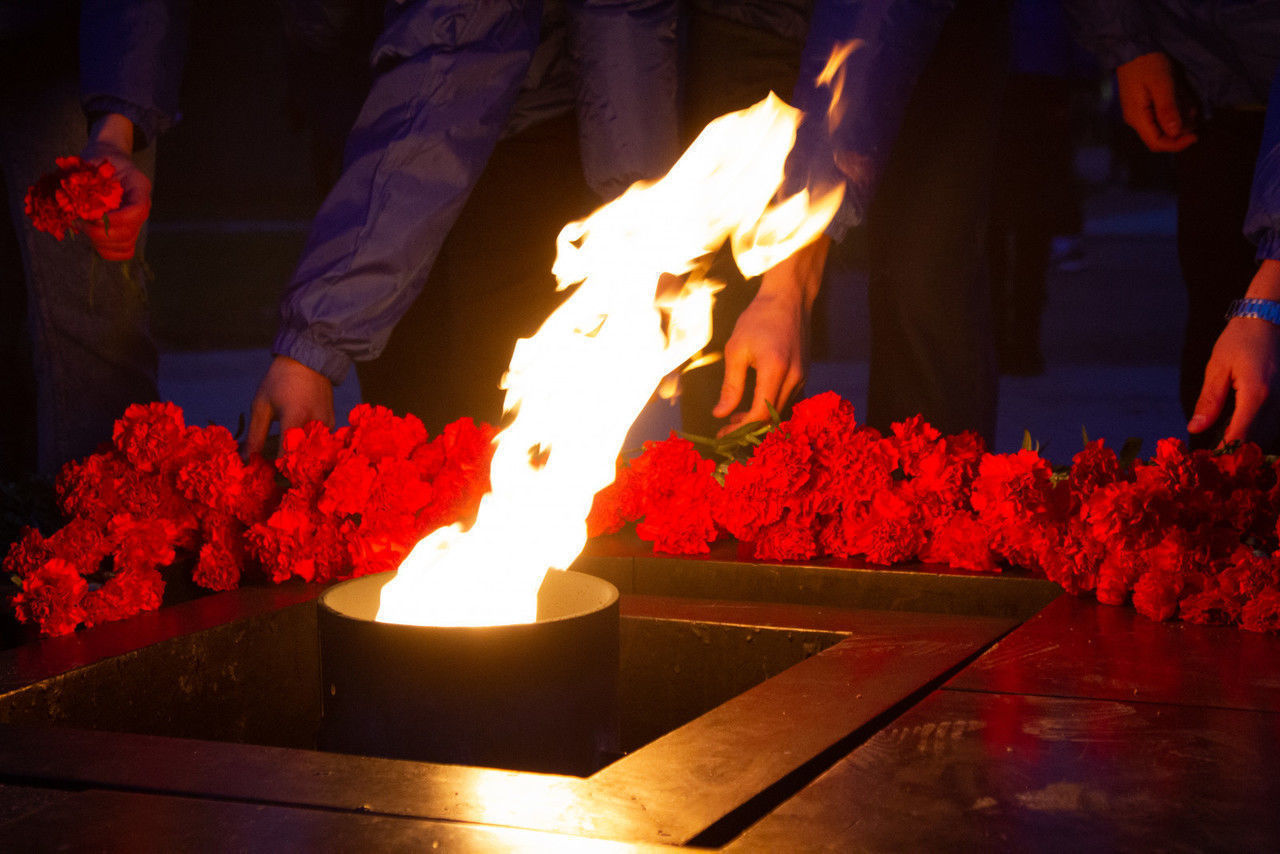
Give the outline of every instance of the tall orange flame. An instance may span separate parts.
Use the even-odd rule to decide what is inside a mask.
[[[497,437],[491,473],[492,491],[482,499],[475,523],[466,532],[456,525],[433,533],[418,544],[383,590],[378,621],[422,625],[495,625],[535,620],[537,591],[547,570],[567,568],[586,544],[585,520],[595,493],[613,480],[617,455],[628,430],[662,379],[703,349],[710,337],[713,294],[720,286],[699,276],[695,268],[728,240],[746,276],[768,269],[817,237],[840,205],[842,188],[814,201],[804,192],[773,204],[801,114],[771,95],[760,103],[712,122],[662,180],[636,186],[583,221],[568,224],[560,234],[554,272],[561,288],[578,286],[532,338],[519,340],[503,383],[506,409],[516,417]],[[657,288],[662,275],[685,277],[680,288]]]

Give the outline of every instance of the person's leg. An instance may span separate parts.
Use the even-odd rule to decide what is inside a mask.
[[[1225,324],[1224,315],[1231,301],[1242,297],[1257,268],[1254,246],[1243,236],[1242,228],[1264,121],[1263,112],[1220,110],[1198,131],[1198,141],[1176,157],[1178,204],[1178,254],[1187,295],[1187,312],[1180,380],[1180,401],[1189,419],[1203,383],[1204,370],[1217,338]],[[1212,428],[1189,439],[1193,447],[1214,447],[1220,440],[1229,415]]]
[[[991,303],[982,260],[992,157],[1008,47],[1004,4],[996,0],[962,0],[945,25],[938,46],[914,92],[879,191],[868,217],[871,264],[869,287],[872,334],[868,422],[880,429],[919,413],[944,433],[975,430],[991,442],[995,431],[997,379],[991,328]]]
[[[24,56],[35,57],[33,67],[47,70],[36,86],[28,85],[30,74],[3,75],[4,122],[0,122],[0,141],[10,216],[16,228],[27,285],[27,318],[37,390],[38,470],[52,476],[66,461],[87,455],[111,436],[112,424],[129,404],[157,400],[157,351],[149,333],[142,264],[131,261],[132,281],[122,273],[121,264],[97,260],[90,243],[81,237],[58,240],[31,227],[22,209],[26,187],[54,166],[54,157],[77,154],[86,142],[86,121],[79,107],[75,65],[74,16],[58,30],[33,34],[21,43]],[[149,171],[150,157],[142,157],[137,162]],[[7,54],[5,64],[13,68],[14,54]]]

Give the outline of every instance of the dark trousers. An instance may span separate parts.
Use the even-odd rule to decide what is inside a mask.
[[[1198,141],[1175,157],[1178,211],[1177,250],[1187,295],[1187,312],[1180,380],[1180,399],[1185,413],[1190,418],[1203,383],[1205,367],[1217,338],[1225,326],[1224,315],[1231,301],[1242,297],[1258,267],[1253,244],[1243,236],[1242,225],[1248,203],[1256,158],[1260,147],[1265,115],[1262,111],[1219,109],[1198,131]],[[1193,447],[1214,447],[1230,419],[1231,406],[1210,430],[1190,438]]]
[[[892,423],[920,414],[945,434],[971,430],[994,442],[998,381],[993,339],[990,294],[984,261],[986,217],[991,183],[992,160],[1008,57],[1007,6],[998,0],[961,0],[945,25],[938,44],[913,93],[883,179],[868,216],[871,349],[867,422],[884,431]]]
[[[997,384],[990,302],[983,257],[992,155],[1007,61],[1006,5],[1000,0],[962,0],[945,25],[937,47],[917,85],[862,235],[851,234],[847,241],[867,241],[871,332],[871,375],[866,422],[883,430],[893,423],[919,413],[944,432],[975,430],[991,442],[995,431]],[[701,114],[690,113],[692,131],[717,112],[743,107],[772,90],[790,92],[801,46],[764,31],[695,17],[691,20],[687,102],[702,108]],[[723,367],[716,365],[689,373],[682,398],[685,429],[702,434],[716,430],[707,414],[718,393]],[[717,299],[715,344],[726,340],[739,307],[748,303],[753,290],[732,283]],[[840,334],[838,319],[830,324],[834,334]]]
[[[1052,237],[1059,234],[1079,234],[1082,218],[1074,171],[1074,147],[1072,139],[1072,101],[1081,84],[1074,80],[1022,73],[1009,78],[996,150],[1000,169],[994,174],[988,233],[988,258],[992,295],[994,328],[1001,369],[1010,373],[1038,373],[1043,366],[1039,342]]]

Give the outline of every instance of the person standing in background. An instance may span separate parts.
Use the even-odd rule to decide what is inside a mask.
[[[112,422],[132,403],[157,400],[158,353],[149,333],[145,288],[146,269],[139,256],[150,205],[155,139],[177,120],[178,90],[185,50],[188,4],[169,0],[86,0],[81,5],[59,2],[8,4],[0,22],[0,154],[10,222],[3,244],[4,341],[6,400],[12,401],[0,423],[0,464],[9,478],[36,471],[51,476],[67,461],[86,455],[111,436]],[[32,228],[22,208],[26,189],[62,156],[78,153],[87,161],[109,160],[126,190],[120,208],[110,214],[110,228],[100,223],[83,223],[84,238],[58,241]]]

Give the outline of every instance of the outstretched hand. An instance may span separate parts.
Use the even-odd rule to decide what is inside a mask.
[[[745,422],[769,419],[769,405],[780,411],[803,386],[808,366],[808,345],[810,312],[820,286],[829,240],[823,236],[765,273],[759,292],[738,319],[725,348],[725,376],[719,399],[711,413],[718,418],[729,418],[729,424],[719,432],[722,436]],[[734,412],[742,401],[749,369],[755,373],[754,393],[748,409]]]
[[[107,260],[122,261],[132,258],[135,253],[137,241],[151,209],[152,182],[143,171],[136,166],[131,155],[133,148],[133,125],[128,119],[117,114],[109,114],[96,122],[90,133],[90,140],[79,156],[87,162],[109,161],[114,167],[123,189],[123,196],[119,207],[108,214],[107,221],[81,222],[76,227],[88,237],[101,257]]]
[[[1165,53],[1154,52],[1140,56],[1116,68],[1118,96],[1125,121],[1135,131],[1150,150],[1156,152],[1178,152],[1190,146],[1197,138],[1193,130],[1195,116],[1179,89],[1171,61]]]
[[[1216,342],[1205,370],[1204,382],[1187,429],[1192,433],[1204,432],[1222,416],[1230,390],[1235,392],[1235,404],[1222,441],[1254,441],[1264,444],[1274,441],[1280,429],[1280,346],[1280,326],[1259,318],[1237,317],[1230,320]],[[1263,299],[1276,299],[1280,294],[1280,261],[1264,260],[1246,295]]]
[[[322,374],[286,356],[276,356],[259,386],[251,406],[251,416],[245,450],[248,455],[262,452],[272,422],[279,420],[282,433],[294,427],[300,427],[312,421],[319,421],[331,428],[335,425],[332,382]]]

